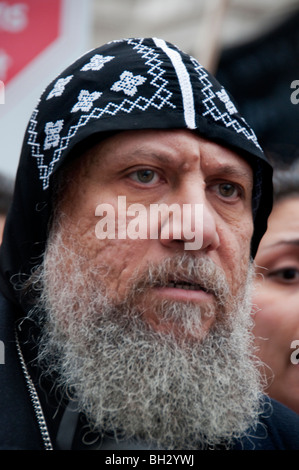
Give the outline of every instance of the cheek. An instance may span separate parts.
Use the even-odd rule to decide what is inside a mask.
[[[285,380],[284,374],[286,370],[289,370],[289,366],[292,365],[290,359],[292,350],[291,345],[296,329],[296,325],[290,321],[285,310],[285,294],[282,299],[272,291],[272,296],[269,291],[265,292],[261,288],[259,293],[254,294],[253,302],[261,309],[254,316],[255,325],[253,331],[255,338],[255,343],[258,349],[258,354],[263,361],[273,370],[278,380],[274,384],[279,384],[279,378]],[[297,325],[297,333],[299,329]]]
[[[232,294],[236,293],[244,284],[247,278],[249,262],[250,260],[250,245],[252,233],[252,223],[248,223],[241,227],[225,227],[217,231],[220,239],[219,256],[222,267],[226,273],[227,279],[231,286]]]
[[[277,342],[283,342],[288,349],[293,338],[299,334],[298,298],[296,299],[291,296],[287,296],[286,292],[275,285],[271,286],[267,285],[267,280],[257,283],[253,298],[253,302],[259,309],[255,315],[256,331],[259,334],[268,334],[277,339]]]
[[[96,209],[99,204],[103,204],[98,197],[90,197],[89,194],[88,203],[77,205],[72,212],[68,211],[67,216],[68,221],[64,226],[64,239],[67,244],[74,249],[75,253],[81,256],[89,266],[94,266],[95,269],[100,268],[100,273],[106,273],[104,277],[104,281],[111,295],[119,295],[121,298],[125,293],[128,281],[139,267],[148,254],[150,247],[150,241],[146,240],[137,240],[131,239],[124,231],[125,239],[118,239],[118,222],[119,220],[117,206],[114,204],[108,205],[111,209],[107,218],[107,214],[99,216],[96,215]],[[105,219],[109,224],[109,232],[112,238],[108,238],[103,232],[108,230],[104,223],[98,224]],[[114,199],[106,197],[106,199],[111,201]],[[97,236],[101,233],[102,239]]]
[[[269,288],[265,286],[261,282],[253,296],[253,303],[259,308],[254,317],[255,324],[254,331],[255,337],[270,338],[265,344],[261,344],[264,352],[268,360],[272,361],[271,355],[280,361],[289,360],[290,350],[290,345],[297,327],[292,320],[292,315],[287,313],[286,304],[286,298],[285,293],[280,293],[278,288]]]
[[[128,282],[135,272],[142,265],[142,260],[147,252],[147,244],[146,240],[114,240],[98,240],[94,235],[86,241],[85,248],[85,256],[95,268],[104,267],[100,271],[106,273],[104,281],[106,286],[112,297],[117,295],[119,299],[123,299],[126,293]]]
[[[266,289],[264,289],[261,287],[257,287],[255,292],[253,296],[253,303],[258,309],[255,315],[255,333],[259,336],[271,335],[275,334],[279,330],[279,326],[282,320],[281,315],[277,311],[279,309],[276,303],[273,303],[273,294]]]

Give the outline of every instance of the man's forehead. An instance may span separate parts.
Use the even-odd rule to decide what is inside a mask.
[[[182,165],[186,168],[186,158],[189,163],[195,162],[201,163],[208,167],[211,165],[216,165],[232,175],[238,172],[244,176],[252,178],[252,171],[251,167],[244,157],[235,151],[225,146],[207,139],[190,130],[182,129],[174,129],[164,130],[148,129],[146,130],[123,131],[115,134],[94,145],[88,153],[95,164],[101,166],[125,163],[129,165],[135,163],[137,159],[141,159],[145,163],[150,163],[155,161],[167,166],[172,166],[175,164]]]

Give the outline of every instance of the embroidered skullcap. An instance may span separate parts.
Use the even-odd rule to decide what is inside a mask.
[[[67,68],[46,88],[31,116],[25,135],[17,175],[13,205],[7,220],[0,256],[0,283],[7,296],[14,299],[16,295],[11,286],[10,279],[17,273],[30,274],[32,268],[41,262],[48,234],[53,186],[56,173],[63,164],[74,156],[79,145],[91,139],[99,140],[109,133],[123,130],[185,128],[193,130],[203,137],[233,149],[250,163],[254,171],[253,211],[254,221],[254,233],[252,241],[252,256],[256,251],[259,241],[266,228],[266,223],[272,202],[271,169],[253,131],[238,112],[235,104],[226,90],[192,57],[184,53],[175,46],[161,39],[137,39],[133,38],[112,42],[88,52]]]

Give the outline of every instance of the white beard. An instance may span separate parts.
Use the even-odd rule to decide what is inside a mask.
[[[116,439],[136,439],[148,443],[149,448],[174,449],[190,449],[213,448],[223,444],[229,446],[232,440],[243,435],[250,426],[256,426],[258,421],[262,384],[253,350],[253,339],[251,331],[251,296],[252,268],[250,267],[246,285],[234,300],[222,276],[209,260],[202,262],[185,255],[178,261],[171,260],[157,270],[149,268],[140,281],[132,281],[132,288],[125,300],[121,302],[111,299],[105,291],[105,269],[88,268],[89,263],[74,255],[63,246],[58,235],[53,240],[49,242],[44,263],[33,283],[41,283],[40,299],[35,311],[37,318],[43,311],[45,322],[39,344],[39,360],[46,372],[58,374],[57,386],[77,400],[79,408],[86,416],[92,429],[102,433],[106,432],[113,433]],[[164,302],[154,307],[164,322],[170,318],[180,326],[182,333],[179,338],[172,332],[165,334],[154,331],[142,318],[142,312],[136,308],[136,301],[148,288],[148,284],[167,275],[170,265],[178,272],[192,271],[199,281],[205,280],[209,286],[218,284],[215,294],[217,300],[216,321],[210,331],[200,340],[195,338],[194,331],[200,331],[202,315],[208,315],[212,312],[202,312],[198,306],[179,302]],[[71,273],[65,274],[65,265],[71,266]],[[141,278],[137,272],[136,279]]]

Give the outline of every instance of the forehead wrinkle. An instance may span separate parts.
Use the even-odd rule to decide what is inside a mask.
[[[148,146],[146,142],[140,142],[133,148],[120,145],[118,148],[112,150],[110,146],[106,147],[104,142],[91,149],[87,154],[91,156],[91,163],[100,166],[104,165],[108,167],[114,163],[123,162],[128,166],[138,164],[138,158],[145,159],[139,164],[153,164],[156,162],[165,166],[178,169],[183,172],[188,171],[193,164],[198,165],[199,172],[201,167],[210,167],[218,172],[230,176],[240,177],[247,180],[249,184],[253,184],[253,171],[249,164],[245,161],[238,154],[232,162],[224,161],[215,159],[213,152],[210,156],[197,142],[195,148],[193,144],[188,150],[183,146],[168,146],[165,142],[158,145],[152,145]],[[155,139],[154,144],[158,142]]]
[[[129,158],[136,159],[136,157],[142,157],[147,158],[151,160],[155,160],[161,163],[168,165],[172,164],[174,162],[174,158],[169,155],[168,156],[166,152],[160,151],[155,151],[141,147],[141,148],[135,150],[129,153],[129,155],[125,158]]]
[[[179,168],[183,171],[187,167],[189,167],[188,163],[186,158],[182,156],[181,152],[174,153],[163,149],[157,151],[153,149],[148,149],[145,147],[141,147],[134,150],[123,153],[120,152],[116,157],[116,161],[120,161],[125,160],[126,165],[135,165],[139,163],[142,164],[159,164],[168,167],[175,168],[175,167]],[[138,162],[139,158],[143,161]]]
[[[126,163],[130,164],[130,162],[135,163],[137,158],[140,157],[147,159],[156,160],[162,163],[169,164],[173,163],[173,158],[164,151],[157,151],[150,149],[148,149],[142,146],[132,150],[131,149],[127,150],[118,149],[114,154],[112,159],[111,153],[108,151],[103,152],[101,148],[96,148],[92,150],[92,162],[97,165],[103,163],[111,162],[118,161],[126,160]]]

